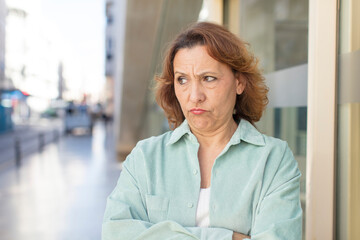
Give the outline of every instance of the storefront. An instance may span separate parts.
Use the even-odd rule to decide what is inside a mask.
[[[259,59],[269,88],[269,105],[262,119],[257,125],[260,130],[266,134],[286,140],[291,148],[302,172],[301,185],[301,201],[304,212],[303,239],[360,239],[360,138],[360,83],[359,79],[360,71],[360,1],[355,0],[204,0],[198,1],[190,15],[188,0],[181,3],[182,8],[176,5],[177,1],[164,1],[148,16],[157,16],[156,34],[151,39],[155,40],[152,45],[147,40],[148,48],[140,49],[143,63],[136,61],[130,57],[125,57],[124,72],[119,79],[138,79],[140,84],[149,89],[153,86],[151,80],[161,64],[160,54],[171,36],[198,15],[200,21],[210,21],[222,24],[250,44],[250,48]],[[121,109],[114,121],[122,124],[117,131],[127,136],[126,142],[134,142],[128,149],[131,149],[138,139],[156,135],[166,130],[163,114],[154,101],[152,93],[140,94],[142,98],[136,96],[138,105],[126,98],[126,94],[132,94],[140,87],[132,82],[130,87],[125,81],[120,87],[115,84],[115,89],[123,89],[122,104],[133,109],[143,109],[140,114],[131,115],[129,111],[115,102],[115,109]],[[147,26],[144,22],[152,22],[141,18],[127,20],[127,28],[125,42],[133,43],[132,39],[136,34],[130,31]],[[134,77],[140,64],[150,70]],[[120,152],[124,138],[119,137],[117,145]],[[133,2],[125,8],[132,13],[134,7]],[[125,66],[136,66],[136,71],[129,72],[131,68]],[[136,125],[133,119],[140,119]]]
[[[0,134],[9,131],[13,130],[14,123],[23,122],[28,120],[30,116],[30,109],[27,104],[26,100],[29,95],[25,92],[18,90],[0,90]]]
[[[360,85],[359,80],[360,70],[360,2],[356,0],[316,0],[312,1],[298,0],[233,0],[215,1],[205,0],[202,11],[205,19],[223,24],[250,44],[251,48],[259,59],[269,87],[269,107],[258,126],[264,133],[286,140],[293,151],[303,175],[301,181],[301,198],[304,215],[303,239],[360,239],[360,147]]]
[[[12,112],[13,112],[11,96],[11,92],[0,90],[0,134],[6,132],[10,131],[13,129]]]

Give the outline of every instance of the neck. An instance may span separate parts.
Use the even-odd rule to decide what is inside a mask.
[[[193,134],[195,135],[200,145],[201,146],[205,147],[218,146],[226,145],[230,140],[237,128],[237,125],[235,121],[231,118],[226,124],[224,124],[218,128],[210,132],[204,132],[198,131],[195,129],[191,129]]]

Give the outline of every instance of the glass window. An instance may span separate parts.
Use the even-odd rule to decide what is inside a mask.
[[[340,4],[339,32],[338,79],[338,130],[337,153],[337,186],[336,203],[337,205],[336,222],[336,239],[360,239],[360,230],[359,226],[360,218],[360,153],[360,97],[359,93],[360,89],[359,75],[360,57],[360,20],[359,16],[360,6],[360,2],[356,0],[342,0]]]
[[[308,41],[308,0],[226,0],[224,3],[224,24],[233,32],[237,34],[244,40],[250,43],[250,48],[260,60],[260,65],[263,70],[269,89],[269,105],[262,119],[257,125],[260,130],[264,133],[287,141],[292,150],[302,172],[301,185],[301,196],[302,206],[305,211],[306,171],[306,147],[307,125],[307,75]],[[305,232],[305,223],[303,228]]]

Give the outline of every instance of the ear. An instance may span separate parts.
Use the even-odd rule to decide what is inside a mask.
[[[243,74],[237,73],[235,76],[237,85],[236,90],[237,94],[240,95],[242,94],[246,86],[246,82],[243,76],[241,75]]]

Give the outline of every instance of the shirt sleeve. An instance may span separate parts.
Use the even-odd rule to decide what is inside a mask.
[[[284,152],[281,160],[270,183],[265,195],[259,203],[256,210],[256,214],[251,233],[251,239],[254,240],[302,240],[302,211],[300,201],[300,178],[301,174],[296,161],[293,156],[292,152],[286,144]]]
[[[136,175],[136,170],[135,166],[137,157],[141,157],[135,148],[123,165],[123,169],[120,175],[117,185],[108,198],[102,228],[102,240],[145,240],[172,239],[195,240],[199,239],[204,240],[231,240],[233,232],[227,229],[217,228],[184,227],[173,221],[163,221],[155,224],[150,223],[142,195],[139,183],[139,179]],[[137,167],[142,167],[138,165]]]

